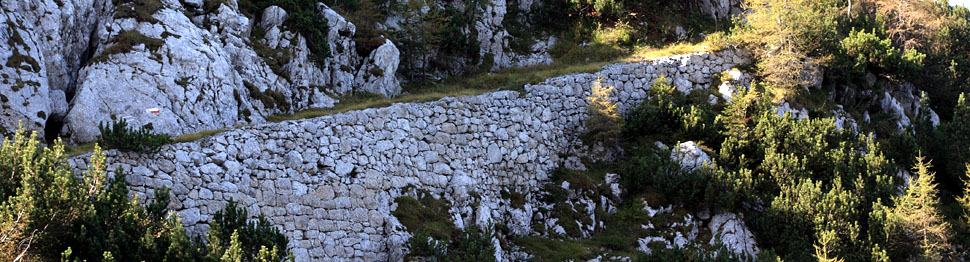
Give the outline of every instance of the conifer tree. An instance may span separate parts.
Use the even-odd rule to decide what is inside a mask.
[[[962,173],[964,165],[970,160],[970,101],[967,100],[965,93],[961,93],[958,98],[956,107],[954,109],[952,120],[947,124],[946,129],[947,137],[946,141],[947,149],[945,155],[949,157],[945,169],[951,176],[956,177],[956,174]]]
[[[835,257],[829,257],[830,250],[829,249],[829,244],[836,240],[836,236],[835,232],[831,231],[825,231],[820,235],[819,243],[814,246],[815,250],[815,258],[820,262],[842,262],[845,260]]]
[[[962,216],[963,221],[967,227],[970,227],[970,164],[966,164],[966,174],[964,178],[964,183],[963,196],[957,199],[964,211],[963,218]],[[967,229],[970,230],[970,228]]]
[[[601,79],[597,79],[591,89],[591,94],[587,99],[589,116],[586,121],[586,132],[584,135],[584,140],[588,145],[592,145],[593,143],[602,142],[604,146],[611,147],[617,145],[619,136],[623,126],[623,121],[618,112],[616,103],[609,97],[615,87],[602,85]]]
[[[896,230],[904,232],[913,243],[922,253],[917,255],[919,260],[926,261],[939,261],[947,258],[949,251],[950,224],[945,221],[939,206],[938,191],[934,183],[935,173],[930,171],[931,165],[920,155],[915,166],[916,177],[903,195],[894,198],[895,206],[892,214],[900,220]]]

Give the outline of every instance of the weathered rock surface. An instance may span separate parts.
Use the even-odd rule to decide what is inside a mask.
[[[743,12],[740,5],[740,0],[701,0],[699,4],[701,11],[709,15],[713,18],[717,20],[730,19],[732,16],[742,14]]]
[[[388,97],[392,97],[401,93],[401,85],[395,74],[400,62],[400,51],[390,40],[386,40],[386,42],[371,53],[365,61],[364,65],[359,70],[356,77],[356,85],[358,85],[360,90],[375,94],[379,94]]]
[[[16,130],[21,122],[25,128],[38,131],[43,137],[45,124],[49,118],[62,119],[66,111],[63,106],[68,103],[66,94],[73,94],[78,70],[82,66],[89,44],[89,37],[94,30],[96,22],[105,18],[104,6],[108,0],[86,0],[64,1],[47,0],[37,1],[2,0],[0,4],[0,44],[0,70],[3,80],[0,84],[0,132]]]
[[[79,75],[79,85],[70,110],[65,119],[65,133],[70,134],[73,142],[92,141],[99,133],[98,124],[124,118],[135,127],[146,126],[158,132],[175,135],[225,127],[248,122],[242,112],[253,108],[248,99],[239,99],[244,94],[249,94],[232,65],[230,55],[222,46],[209,44],[213,35],[195,25],[181,12],[173,8],[165,8],[153,14],[159,23],[140,22],[133,18],[123,18],[100,24],[96,33],[100,41],[98,53],[104,57],[83,68]],[[115,54],[104,53],[118,43],[120,37],[144,37],[154,39],[160,44],[154,47],[144,43],[133,46],[130,52]],[[149,113],[148,108],[160,108],[161,113]],[[256,115],[256,121],[262,120]]]
[[[760,251],[755,240],[753,233],[745,226],[742,215],[738,215],[733,213],[720,213],[713,216],[708,224],[713,236],[709,244],[714,245],[718,243],[722,244],[730,251],[735,254],[747,257],[757,257]]]
[[[322,62],[312,61],[305,37],[284,27],[287,11],[274,6],[263,11],[258,20],[243,15],[235,0],[221,1],[214,9],[204,8],[201,1],[160,0],[161,8],[149,17],[122,17],[117,7],[107,0],[45,1],[20,1],[4,0],[0,14],[0,35],[9,45],[0,46],[0,71],[4,76],[0,100],[0,131],[16,129],[21,121],[26,128],[43,132],[45,128],[69,137],[72,142],[90,141],[98,134],[97,124],[124,118],[136,127],[145,126],[158,132],[176,135],[208,129],[263,122],[264,116],[311,108],[332,107],[339,96],[364,87],[384,95],[395,95],[401,91],[396,78],[399,52],[391,45],[370,56],[375,60],[367,72],[381,72],[382,77],[360,74],[369,79],[356,79],[362,59],[353,46],[354,25],[326,6],[319,4],[320,15],[327,18],[329,29],[327,36],[330,52]],[[257,26],[265,35],[262,40],[249,37]],[[47,127],[48,118],[65,123],[62,130],[57,124]],[[146,113],[147,108],[161,108],[158,114]],[[286,53],[286,58],[272,57],[271,52]]]
[[[679,215],[676,211],[680,207],[672,206],[651,207],[650,203],[642,200],[649,217],[657,223],[651,222],[640,227],[651,232],[648,236],[638,239],[638,250],[649,254],[657,248],[666,249],[677,247],[681,248],[689,246],[697,247],[722,245],[730,252],[742,258],[756,258],[760,252],[753,234],[744,223],[742,216],[734,213],[719,213],[712,216],[709,210],[703,210],[694,214]]]
[[[692,141],[688,141],[680,144],[673,149],[670,156],[673,159],[680,162],[683,170],[696,170],[702,168],[706,164],[711,164],[711,158]]]
[[[925,117],[929,120],[931,125],[936,128],[940,123],[940,119],[937,113],[927,106],[922,105],[921,100],[922,93],[918,93],[916,88],[910,83],[891,83],[887,91],[882,94],[879,101],[882,110],[896,119],[897,128],[899,132],[903,132],[905,129],[913,124],[913,119],[921,119],[918,117]]]

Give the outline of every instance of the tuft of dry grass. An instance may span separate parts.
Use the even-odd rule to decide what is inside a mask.
[[[667,56],[678,55],[701,52],[716,52],[725,49],[728,45],[728,36],[721,32],[717,32],[706,36],[701,42],[677,42],[660,47],[646,46],[639,46],[635,48],[633,54],[627,59],[640,60],[650,60]]]
[[[87,153],[93,152],[95,144],[94,142],[90,142],[77,145],[64,145],[64,155],[67,157],[73,157],[81,155]]]

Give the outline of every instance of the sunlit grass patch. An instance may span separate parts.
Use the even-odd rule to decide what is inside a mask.
[[[721,32],[717,32],[709,35],[699,42],[690,42],[688,41],[678,42],[662,46],[651,46],[647,45],[635,47],[633,53],[629,58],[636,60],[642,59],[649,60],[667,56],[687,54],[701,52],[716,52],[724,49],[728,47],[728,43],[727,36]]]

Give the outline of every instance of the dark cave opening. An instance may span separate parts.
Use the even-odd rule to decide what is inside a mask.
[[[50,116],[46,121],[44,128],[44,139],[47,144],[52,144],[56,139],[60,137],[59,134],[64,124],[63,117]]]

